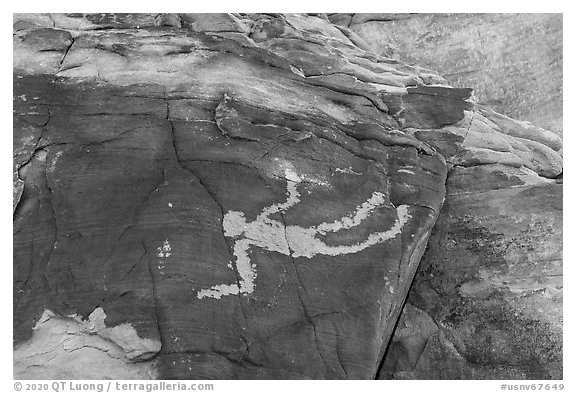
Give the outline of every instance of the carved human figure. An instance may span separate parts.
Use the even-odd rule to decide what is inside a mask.
[[[256,271],[256,265],[251,262],[249,252],[251,247],[256,247],[294,257],[300,257],[311,258],[318,254],[335,256],[355,253],[377,244],[393,238],[400,234],[402,228],[410,217],[407,205],[401,205],[397,207],[397,218],[391,228],[386,231],[371,233],[365,241],[350,245],[328,245],[316,236],[351,228],[360,225],[372,212],[386,202],[384,194],[374,191],[369,199],[348,215],[336,221],[306,228],[294,225],[285,226],[283,222],[269,218],[276,213],[283,213],[300,202],[300,194],[297,189],[302,180],[293,170],[285,169],[285,176],[287,183],[287,198],[285,202],[274,204],[264,208],[255,220],[248,222],[241,211],[228,211],[223,218],[224,235],[234,240],[233,253],[236,258],[235,263],[239,279],[238,283],[220,284],[198,291],[197,296],[200,299],[207,297],[219,299],[223,296],[232,295],[249,294],[253,292],[255,287]]]

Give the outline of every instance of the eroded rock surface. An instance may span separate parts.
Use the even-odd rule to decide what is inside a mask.
[[[433,72],[368,52],[365,43],[348,29],[330,23],[324,15],[212,14],[27,14],[14,16],[14,338],[16,372],[20,378],[60,377],[64,371],[54,365],[74,354],[105,368],[92,378],[375,378],[434,223],[445,203],[447,174],[451,167],[468,171],[501,168],[509,180],[503,185],[550,185],[562,171],[561,140],[476,106],[469,89],[453,89]],[[483,186],[471,176],[459,190],[454,168],[448,177],[449,193]],[[44,362],[31,348],[50,347],[54,362]],[[68,341],[80,337],[86,345],[68,351]],[[76,369],[67,370],[66,378],[90,378]]]
[[[128,362],[144,362],[153,355],[155,375],[165,378],[374,378],[427,239],[444,199],[446,170],[443,156],[401,129],[381,97],[382,91],[399,96],[408,95],[404,82],[418,83],[418,72],[404,72],[355,46],[341,31],[322,18],[306,16],[222,15],[153,16],[149,15],[23,15],[15,20],[15,166],[25,187],[15,209],[15,339],[24,346],[45,309],[63,317],[74,314],[85,320],[97,309],[103,310],[106,331],[97,334],[122,347]],[[135,341],[161,342],[161,349],[148,344],[144,357]],[[131,326],[137,334],[113,335],[122,326]],[[332,59],[337,63],[331,72],[325,67]]]
[[[561,134],[563,117],[562,30],[563,21],[562,14],[335,14],[329,16],[330,20],[354,32],[376,52],[411,64],[415,64],[438,71],[452,86],[473,88],[480,103],[489,105],[497,111],[512,117],[528,121]]]
[[[561,143],[553,133],[537,133],[530,125],[507,118],[490,111],[481,110],[467,116],[465,129],[451,126],[436,130],[412,130],[437,148],[453,166],[448,175],[446,200],[421,262],[402,317],[380,374],[383,379],[562,379],[562,180],[557,178],[562,172]]]
[[[154,362],[132,362],[137,357],[150,357],[158,352],[160,343],[147,339],[140,339],[134,329],[129,325],[120,325],[110,329],[106,327],[103,321],[105,315],[100,307],[89,316],[88,322],[76,316],[60,317],[46,309],[34,328],[32,338],[16,348],[14,355],[14,379],[103,379],[107,378],[122,379],[151,379],[156,377]]]

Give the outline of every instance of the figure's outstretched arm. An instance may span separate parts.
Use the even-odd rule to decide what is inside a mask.
[[[286,229],[286,234],[293,257],[302,257],[311,258],[316,255],[328,255],[333,256],[349,254],[359,252],[369,247],[391,239],[402,233],[401,230],[411,216],[408,211],[408,205],[402,205],[397,208],[397,218],[391,228],[385,231],[371,233],[365,241],[350,245],[328,245],[316,237],[317,234],[322,233],[312,228],[304,228],[296,226],[288,226]],[[345,228],[340,225],[340,229]],[[354,223],[357,222],[352,219]],[[359,223],[351,226],[358,225]]]
[[[365,202],[356,208],[356,210],[336,221],[329,223],[323,223],[311,228],[317,231],[317,233],[324,234],[328,232],[337,232],[343,229],[348,229],[360,225],[362,221],[366,219],[373,211],[386,203],[385,194],[378,192],[373,192],[370,198]]]

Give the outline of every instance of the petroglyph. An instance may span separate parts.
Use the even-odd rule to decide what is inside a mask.
[[[400,234],[402,228],[410,217],[407,205],[401,205],[397,207],[397,218],[391,228],[386,231],[371,233],[365,241],[350,245],[329,245],[316,236],[324,235],[359,226],[373,211],[386,203],[386,199],[383,193],[375,191],[368,199],[349,214],[331,223],[324,223],[306,228],[295,225],[285,226],[283,222],[270,218],[275,213],[283,213],[300,202],[300,194],[297,187],[304,179],[291,169],[285,169],[285,176],[287,183],[286,201],[265,207],[254,221],[248,222],[241,211],[228,211],[223,218],[224,236],[234,239],[233,253],[236,258],[235,265],[238,276],[238,283],[214,285],[209,289],[198,290],[197,297],[201,299],[207,297],[219,299],[223,296],[232,295],[249,294],[253,292],[255,287],[256,271],[256,265],[251,262],[249,253],[252,246],[294,257],[300,257],[311,258],[317,254],[334,256],[357,253],[365,249],[393,238]],[[235,268],[229,263],[230,268]]]
[[[363,173],[354,171],[352,167],[351,166],[347,168],[336,168],[334,171],[334,172],[341,173],[359,175],[360,175]]]
[[[158,269],[161,275],[164,275],[165,264],[164,263],[164,259],[170,257],[172,254],[172,249],[170,244],[166,238],[162,246],[157,248],[158,252],[159,250],[158,256],[160,260],[158,264]]]
[[[170,252],[172,251],[171,246],[166,238],[162,246],[157,248],[158,252],[159,250],[158,257],[162,258],[166,258],[170,257],[172,253]]]

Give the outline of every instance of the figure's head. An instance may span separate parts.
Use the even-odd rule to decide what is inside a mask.
[[[243,212],[233,211],[228,211],[223,218],[223,227],[225,236],[230,237],[236,237],[241,235],[245,232],[247,224],[246,219],[244,216]]]

